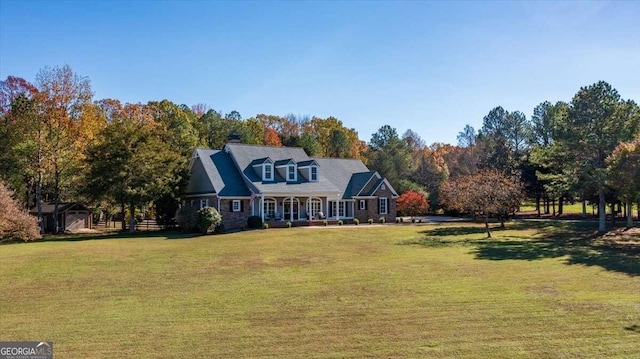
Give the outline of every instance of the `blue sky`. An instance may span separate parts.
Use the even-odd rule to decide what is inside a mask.
[[[167,99],[179,104],[205,103],[224,114],[237,109],[245,119],[257,114],[334,116],[358,131],[360,138],[369,142],[372,133],[387,123],[402,133],[411,128],[429,144],[435,142],[456,143],[456,135],[467,123],[480,129],[483,117],[498,104],[510,111],[520,110],[530,117],[535,106],[543,101],[569,101],[579,88],[605,79],[625,98],[640,102],[640,1],[589,2],[461,2],[381,2],[296,1],[278,2],[140,1],[28,1],[2,0],[0,4],[0,77],[19,76],[31,81],[42,67],[69,64],[76,73],[90,78],[96,99],[115,98],[127,103]]]

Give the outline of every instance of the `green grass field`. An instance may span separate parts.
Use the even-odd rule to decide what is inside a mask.
[[[133,236],[67,237],[53,241],[0,246],[0,340],[53,340],[56,358],[256,358],[340,358],[351,357],[398,358],[637,358],[640,352],[640,255],[637,242],[609,242],[591,237],[596,224],[581,225],[511,222],[507,230],[494,232],[495,239],[487,240],[480,224],[357,226],[279,229],[213,236],[191,237],[159,233]]]
[[[565,203],[563,206],[563,212],[566,214],[582,214],[582,202],[577,202],[575,203]],[[526,202],[520,207],[520,211],[525,212],[531,212],[536,211],[535,203],[530,202]],[[586,210],[588,215],[596,215],[597,209],[591,204],[587,204]],[[632,212],[636,217],[637,209],[637,204],[633,203],[632,206]],[[608,203],[607,208],[607,213],[610,213],[610,208]],[[560,209],[558,203],[556,203],[556,210]],[[541,208],[541,211],[544,211],[544,208]]]

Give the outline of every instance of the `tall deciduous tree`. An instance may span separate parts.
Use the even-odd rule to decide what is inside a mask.
[[[181,155],[172,150],[168,144],[155,135],[150,127],[127,120],[116,122],[108,126],[102,133],[102,142],[94,144],[89,148],[87,160],[90,168],[88,178],[88,189],[93,192],[96,198],[111,196],[123,203],[128,204],[130,213],[134,213],[137,206],[147,203],[170,191],[174,180],[174,174],[182,159]],[[131,215],[129,229],[131,233],[135,230],[135,217]]]
[[[461,147],[469,147],[475,145],[477,135],[475,130],[471,125],[467,124],[463,130],[457,135],[458,146]]]
[[[616,189],[621,199],[624,200],[627,207],[627,227],[633,227],[632,212],[632,205],[634,200],[640,199],[640,136],[631,142],[624,142],[618,145],[612,153],[607,159],[608,176],[609,184]]]
[[[83,129],[92,126],[84,126],[83,122],[89,120],[85,115],[85,109],[91,104],[92,94],[89,80],[74,73],[70,66],[66,65],[62,67],[44,68],[36,75],[36,83],[39,91],[41,119],[45,123],[47,150],[45,155],[49,174],[52,178],[54,208],[53,219],[54,229],[58,229],[58,210],[61,193],[71,185],[72,180],[78,172],[82,162],[83,149],[86,145],[86,136]]]
[[[432,209],[436,209],[439,208],[440,202],[440,187],[442,183],[448,179],[449,175],[447,164],[439,151],[429,148],[425,148],[421,151],[419,151],[419,160],[416,168],[410,177],[413,181],[423,187],[427,191]]]
[[[37,88],[22,78],[10,76],[5,80],[0,82],[0,176],[9,186],[21,195],[25,194],[22,201],[27,209],[30,205],[30,198],[38,176],[37,157],[42,144],[38,139],[38,134],[42,129],[38,120],[37,111]]]

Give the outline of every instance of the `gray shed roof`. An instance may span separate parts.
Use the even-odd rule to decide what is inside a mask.
[[[66,211],[71,209],[78,210],[82,210],[89,211],[89,208],[81,203],[77,202],[58,202],[58,210],[60,214]],[[55,207],[55,203],[49,203],[43,202],[41,205],[43,214],[53,214]],[[36,205],[35,207],[31,208],[29,212],[33,214],[39,213]]]

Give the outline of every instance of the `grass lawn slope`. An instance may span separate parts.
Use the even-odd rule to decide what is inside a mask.
[[[0,245],[0,340],[53,340],[56,358],[196,358],[270,357],[279,358],[334,358],[357,357],[394,358],[634,358],[640,353],[640,258],[637,241],[613,242],[592,236],[595,224],[584,225],[516,222],[487,241],[481,224],[348,226],[333,228],[293,228],[197,237],[158,234],[133,236],[71,237],[49,242]]]

